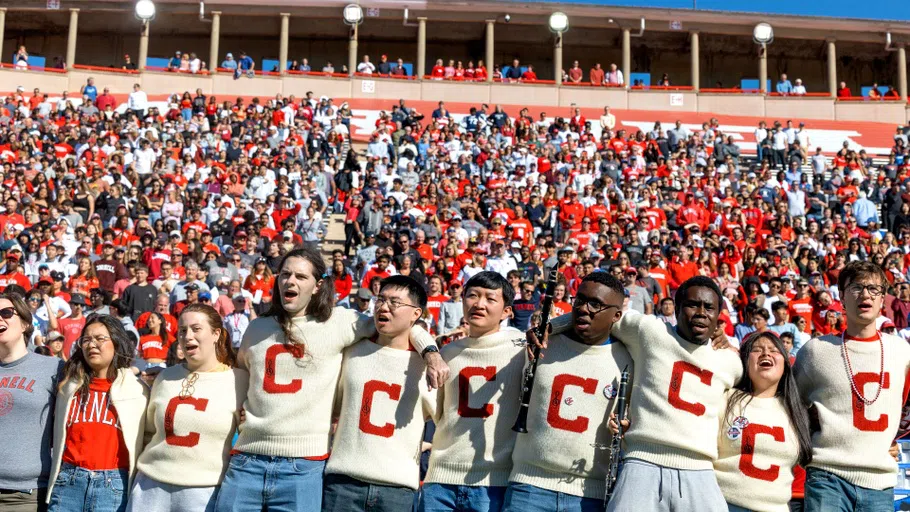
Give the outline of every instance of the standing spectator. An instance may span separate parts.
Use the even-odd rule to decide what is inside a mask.
[[[790,95],[793,91],[793,87],[791,83],[788,79],[786,74],[782,74],[776,86],[776,93],[783,95]]]
[[[385,53],[381,55],[381,60],[376,69],[379,75],[390,75],[392,64],[388,61],[388,57]]]
[[[105,87],[103,90],[103,94],[98,97],[95,104],[98,109],[102,112],[106,111],[109,106],[112,110],[117,108],[117,103],[116,99],[110,92],[109,87]]]
[[[596,63],[594,67],[589,71],[589,80],[592,85],[603,85],[605,78],[605,72],[601,67],[601,63]]]
[[[522,81],[527,82],[532,82],[537,81],[537,76],[533,69],[533,65],[529,64],[526,70],[522,75]]]
[[[134,62],[133,63],[129,54],[125,54],[124,57],[124,61],[121,67],[121,69],[128,70],[137,70],[137,66]]]
[[[614,86],[624,86],[624,79],[623,72],[616,67],[618,66],[614,63],[615,64],[611,64],[610,70],[607,74],[605,78],[606,84]]]
[[[391,67],[390,74],[394,76],[408,76],[408,73],[401,58],[399,58],[396,63],[396,64]]]
[[[23,387],[3,385],[4,416],[0,424],[0,452],[5,460],[0,465],[0,500],[0,509],[18,511],[44,510],[51,467],[51,443],[58,376],[63,365],[60,359],[42,356],[28,350],[27,343],[33,332],[32,314],[19,294],[0,294],[0,321],[7,327],[0,335],[0,382],[23,381]]]
[[[189,58],[189,72],[194,73],[199,73],[202,66],[202,62],[195,53],[190,53]]]
[[[600,118],[600,124],[602,131],[613,131],[616,125],[616,120],[615,115],[610,112],[610,107],[605,105],[603,113]]]
[[[234,75],[234,80],[239,79],[242,75],[246,75],[249,79],[255,77],[255,63],[253,59],[243,51],[241,51],[239,60]]]
[[[358,64],[357,69],[357,73],[368,75],[372,75],[376,71],[376,67],[370,61],[369,55],[364,55],[362,62]]]
[[[503,78],[508,80],[510,82],[515,82],[521,79],[522,73],[520,66],[520,61],[514,58],[511,66],[506,74]]]
[[[167,71],[179,71],[183,57],[181,51],[176,51],[174,56],[169,59],[167,66]]]
[[[298,65],[298,70],[304,72],[308,72],[312,71],[312,69],[309,63],[307,58],[303,58],[299,66]]]
[[[138,264],[135,271],[136,282],[127,286],[123,294],[122,299],[128,310],[134,323],[142,313],[153,311],[155,308],[158,291],[153,285],[148,283],[148,268],[143,264]]]
[[[837,98],[848,98],[852,97],[852,93],[849,87],[847,87],[846,83],[842,81],[839,85],[837,92]]]
[[[80,89],[80,93],[83,98],[87,97],[90,101],[94,102],[98,95],[97,88],[94,84],[94,77],[88,77],[86,84]]]
[[[580,83],[583,78],[583,70],[581,69],[577,60],[575,60],[572,66],[568,72],[569,81],[573,83]]]
[[[800,95],[798,96],[806,95],[807,91],[800,78],[796,78],[791,94],[794,95]]]
[[[127,109],[138,117],[141,122],[145,117],[146,111],[148,108],[148,98],[146,93],[141,90],[140,84],[136,83],[133,86],[133,92],[128,96]]]
[[[29,55],[26,49],[25,45],[21,45],[16,52],[13,57],[13,62],[16,70],[24,70],[28,69],[28,63]]]
[[[331,61],[327,61],[326,65],[322,68],[322,72],[324,73],[328,73],[330,74],[335,73],[335,69]]]

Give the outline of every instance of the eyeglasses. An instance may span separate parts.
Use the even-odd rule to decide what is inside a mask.
[[[9,307],[7,308],[0,309],[0,318],[7,320],[11,319],[12,317],[17,315],[16,311],[13,307]]]
[[[387,305],[390,311],[395,311],[400,307],[405,306],[419,309],[419,307],[411,304],[405,303],[396,298],[388,299],[381,296],[377,296],[375,301],[374,308],[376,310],[380,309],[383,305]]]
[[[40,303],[41,301],[42,300],[38,297],[32,297],[28,299],[28,302]]]
[[[616,308],[621,309],[623,305],[604,304],[596,299],[591,299],[580,295],[576,297],[573,308],[580,309],[587,307],[587,311],[592,317],[605,310],[611,308]]]
[[[109,341],[111,341],[111,337],[107,336],[97,336],[93,338],[89,336],[78,339],[80,347],[87,348],[92,345],[99,347],[99,348],[103,346]]]
[[[855,297],[859,297],[863,295],[864,291],[868,291],[870,296],[874,298],[884,295],[885,291],[885,287],[880,285],[863,285],[856,283],[847,287],[847,291]]]

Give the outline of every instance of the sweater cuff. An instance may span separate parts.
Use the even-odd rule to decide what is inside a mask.
[[[435,339],[424,328],[417,326],[413,326],[410,331],[410,341],[415,350],[422,356],[425,349],[430,346],[436,346]]]

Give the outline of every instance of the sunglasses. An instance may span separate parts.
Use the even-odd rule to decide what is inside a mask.
[[[7,320],[11,319],[12,317],[17,315],[16,310],[12,307],[9,307],[0,309],[0,318]]]

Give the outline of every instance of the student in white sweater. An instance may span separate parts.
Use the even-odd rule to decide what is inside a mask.
[[[624,295],[622,283],[607,272],[595,272],[586,276],[578,289],[572,312],[573,326],[567,333],[550,337],[545,355],[538,365],[528,413],[527,433],[518,435],[512,456],[513,466],[503,512],[539,512],[552,511],[578,512],[604,509],[605,479],[609,468],[611,436],[606,420],[614,409],[621,376],[624,368],[632,374],[632,360],[624,345],[614,342],[610,336],[613,325],[621,317]]]
[[[419,354],[409,348],[409,330],[421,317],[427,306],[427,294],[422,285],[410,277],[399,275],[383,279],[374,310],[374,318],[378,336],[373,340],[363,340],[345,350],[339,389],[341,396],[337,424],[326,472],[322,512],[345,512],[370,510],[376,512],[396,512],[411,510],[419,483],[419,465],[425,420],[433,416],[436,405],[436,392],[418,384],[424,379],[424,364]]]
[[[216,511],[281,510],[319,511],[322,503],[323,475],[329,452],[333,405],[345,348],[376,333],[373,320],[345,308],[333,308],[335,298],[334,281],[330,279],[322,256],[316,248],[302,247],[288,252],[281,261],[273,292],[272,306],[266,316],[253,321],[245,333],[238,355],[239,367],[249,371],[250,381],[244,406],[245,418],[217,499]],[[433,339],[423,328],[415,327],[411,329],[411,342],[427,363],[427,379],[433,388],[447,377],[448,369],[438,352],[426,351],[436,346]]]
[[[880,315],[888,283],[882,268],[869,262],[857,261],[848,264],[839,274],[838,284],[847,319],[845,333],[812,339],[796,354],[795,375],[799,389],[812,414],[818,418],[818,429],[812,433],[813,460],[807,469],[805,489],[805,511],[812,512],[871,510],[893,510],[893,487],[896,481],[897,465],[887,452],[896,435],[908,389],[907,374],[910,369],[910,346],[901,338],[876,331],[876,318]]]
[[[66,363],[55,406],[52,462],[48,492],[49,511],[59,512],[93,510],[122,511],[126,508],[131,479],[135,473],[136,460],[143,447],[145,418],[149,389],[129,370],[135,347],[119,320],[106,314],[92,317],[83,329],[72,358]]]
[[[777,334],[772,331],[751,333],[743,341],[739,352],[745,374],[736,387],[728,392],[718,434],[718,459],[713,463],[718,484],[731,512],[788,512],[794,475],[793,470],[797,464],[804,467],[811,461],[811,445],[808,416],[799,396],[786,349]]]
[[[186,306],[179,318],[177,341],[186,358],[184,363],[164,369],[157,377],[153,385],[146,420],[146,436],[150,438],[137,463],[138,474],[131,490],[128,512],[175,512],[190,511],[209,512],[214,509],[217,491],[227,468],[233,436],[237,429],[238,412],[246,396],[249,377],[245,370],[234,368],[236,361],[228,330],[224,327],[220,316],[211,305],[197,303]]]
[[[435,421],[436,427],[428,470],[417,508],[423,512],[453,510],[484,512],[501,510],[512,467],[511,458],[516,436],[511,429],[518,412],[523,370],[527,359],[523,333],[513,329],[500,330],[501,322],[510,316],[515,291],[502,275],[483,270],[465,284],[464,315],[469,327],[468,337],[457,340],[442,348],[442,354],[454,376],[439,389]]]
[[[727,512],[727,506],[714,477],[713,463],[717,456],[717,435],[725,394],[741,377],[743,368],[736,352],[728,349],[716,349],[708,344],[716,333],[722,298],[717,284],[709,278],[697,276],[683,282],[675,296],[678,327],[670,327],[655,316],[626,312],[611,332],[629,349],[639,377],[632,386],[629,413],[633,423],[625,435],[626,448],[623,466],[608,508],[610,512],[668,511],[685,512]]]

